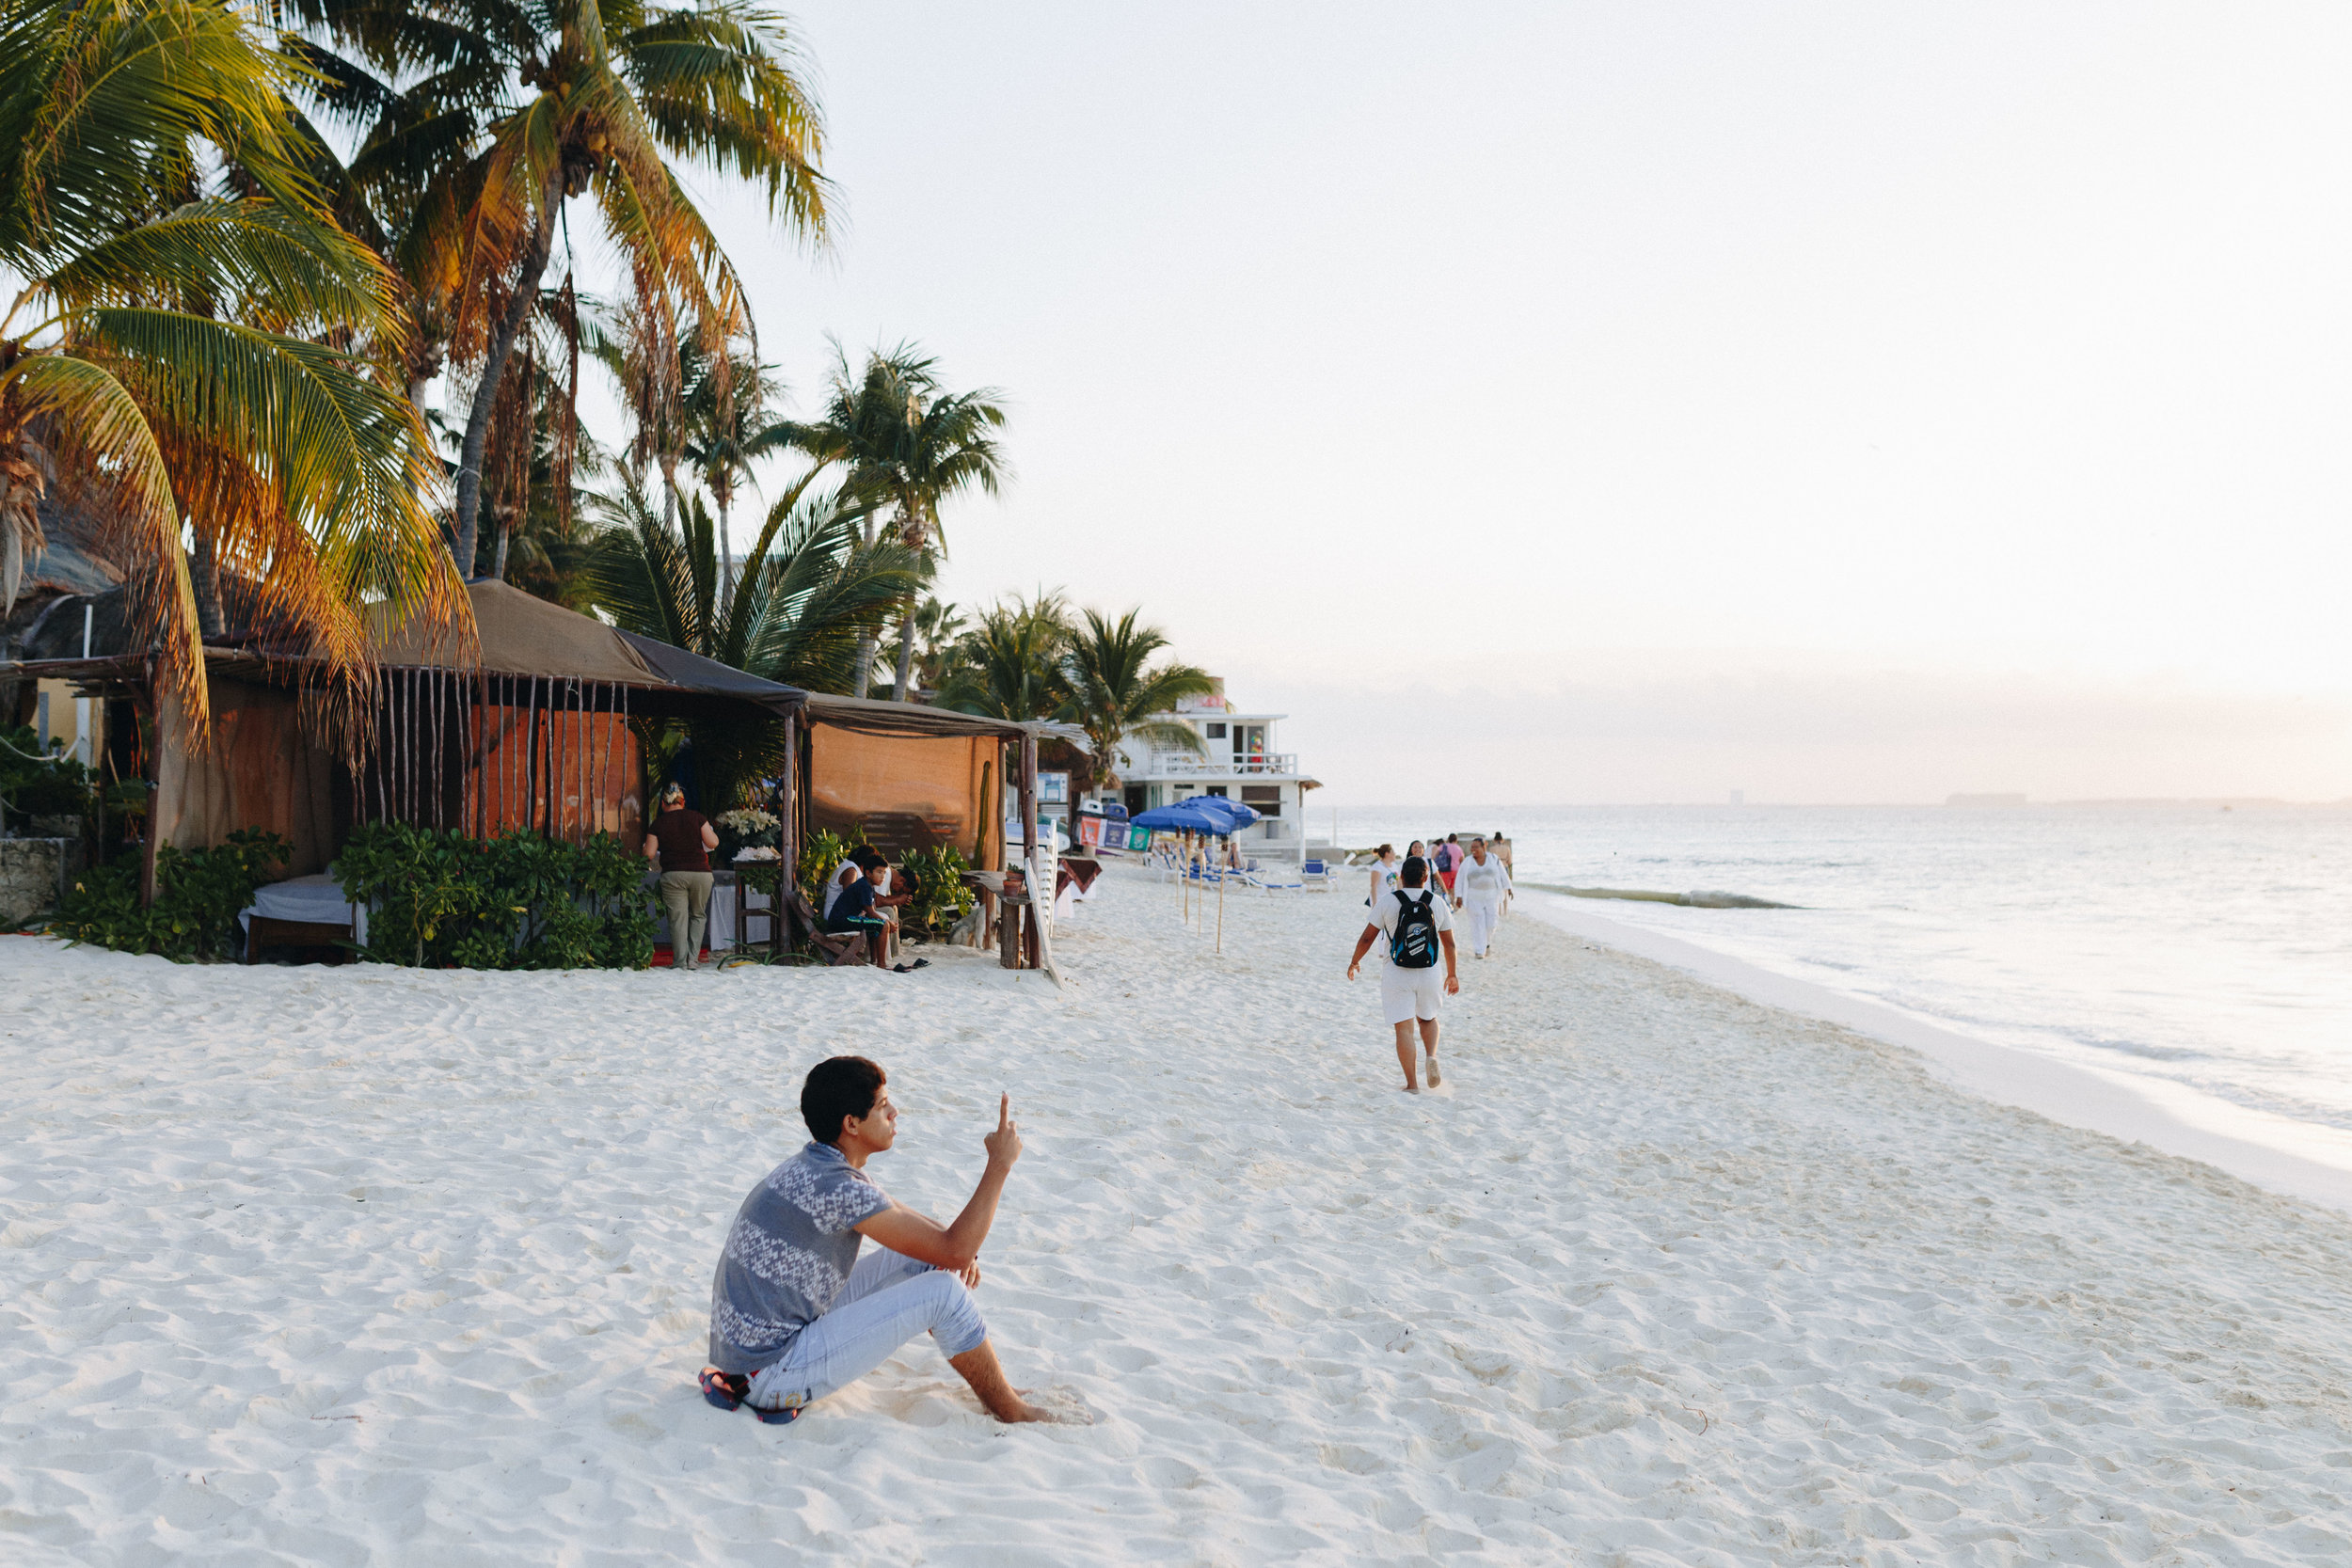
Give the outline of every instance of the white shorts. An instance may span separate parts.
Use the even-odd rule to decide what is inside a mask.
[[[1442,969],[1438,966],[1412,970],[1385,964],[1381,975],[1381,997],[1386,1023],[1392,1025],[1418,1019],[1434,1020],[1438,1017],[1442,990]]]

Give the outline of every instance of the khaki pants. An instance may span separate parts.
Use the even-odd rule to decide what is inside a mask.
[[[694,872],[663,872],[659,880],[660,895],[667,911],[675,969],[690,969],[695,966],[704,943],[713,879],[711,871]]]

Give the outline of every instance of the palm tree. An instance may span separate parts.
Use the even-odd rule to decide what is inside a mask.
[[[870,353],[862,373],[853,372],[838,344],[824,411],[818,420],[795,426],[793,441],[821,464],[841,464],[850,470],[845,484],[888,501],[900,545],[920,556],[945,547],[938,513],[943,500],[969,487],[995,495],[1008,470],[993,433],[1006,422],[998,390],[985,388],[959,395],[942,392],[934,361],[903,343],[895,351]],[[895,697],[909,701],[914,631],[911,613],[902,621]],[[862,655],[854,695],[866,695],[874,644]]]
[[[916,689],[937,691],[945,681],[952,653],[967,628],[968,621],[957,606],[928,595],[923,598],[913,614],[918,644],[914,673]]]
[[[652,315],[692,318],[696,336],[712,348],[750,329],[734,269],[668,162],[679,158],[762,184],[770,213],[790,233],[821,242],[827,218],[820,113],[775,13],[729,0],[673,6],[632,0],[274,0],[278,14],[303,31],[321,112],[364,133],[346,172],[349,187],[378,214],[382,243],[406,261],[412,324],[437,352],[411,356],[413,372],[448,360],[476,368],[457,463],[453,554],[467,573],[475,568],[482,478],[492,414],[513,348],[541,296],[560,221],[571,198],[590,196],[606,234],[628,267],[632,295]]]
[[[920,563],[891,540],[866,545],[860,532],[872,502],[839,491],[813,492],[813,473],[801,479],[774,504],[746,557],[738,594],[723,602],[713,522],[699,495],[691,499],[674,524],[666,519],[633,474],[615,494],[594,503],[603,524],[594,570],[596,606],[621,626],[787,685],[824,691],[839,691],[850,682],[860,643],[919,579]],[[732,802],[740,786],[781,765],[782,730],[771,723],[690,724],[709,800]]]
[[[706,354],[691,339],[681,344],[683,456],[695,467],[717,512],[722,606],[733,604],[737,575],[730,532],[731,507],[740,486],[749,482],[752,463],[793,445],[794,425],[772,411],[769,403],[784,389],[772,368],[749,356]]]
[[[1079,788],[1118,788],[1117,758],[1119,742],[1129,734],[1155,746],[1200,751],[1200,740],[1190,725],[1154,717],[1172,711],[1180,700],[1216,690],[1214,679],[1196,666],[1169,661],[1152,666],[1151,658],[1169,645],[1159,628],[1136,625],[1139,610],[1132,610],[1116,621],[1087,609],[1083,625],[1068,637],[1063,661],[1068,696],[1065,716],[1087,732],[1091,752],[1088,780]]]
[[[119,553],[136,568],[135,604],[168,678],[200,728],[208,720],[198,605],[182,537],[192,531],[199,561],[244,577],[249,611],[303,642],[339,676],[364,670],[370,654],[362,601],[381,598],[395,616],[462,622],[465,600],[424,501],[437,487],[429,448],[406,401],[373,374],[366,355],[399,348],[394,281],[373,256],[336,228],[288,130],[286,93],[298,72],[222,0],[24,0],[0,13],[0,265],[26,281],[0,322],[0,552],[11,601],[17,563],[40,546],[33,502],[50,479],[114,518]]]
[[[979,626],[962,641],[941,692],[940,705],[966,712],[1020,721],[1057,718],[1071,697],[1064,657],[1072,630],[1060,594],[1041,592],[1035,598],[996,605],[984,612]]]

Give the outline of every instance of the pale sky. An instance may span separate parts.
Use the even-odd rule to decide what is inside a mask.
[[[1006,389],[1016,478],[1004,498],[953,508],[946,594],[966,604],[1042,583],[1114,611],[1137,604],[1246,705],[1292,713],[1281,738],[1343,804],[1476,801],[1940,800],[1945,794],[2352,796],[2352,11],[2339,5],[914,6],[827,1],[791,8],[821,85],[846,219],[832,255],[811,261],[773,237],[751,199],[698,179],[753,286],[764,352],[803,393],[820,379],[828,331],[853,348],[916,339],[956,384]]]

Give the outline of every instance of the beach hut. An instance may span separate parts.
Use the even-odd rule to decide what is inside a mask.
[[[294,845],[290,875],[322,872],[357,824],[386,820],[486,835],[519,827],[576,840],[607,831],[631,842],[644,831],[645,778],[634,720],[666,718],[784,723],[787,762],[779,790],[788,866],[808,831],[828,827],[908,847],[951,844],[982,869],[1001,868],[1007,856],[1002,801],[1008,777],[1017,789],[1021,821],[1035,834],[1037,741],[1061,730],[907,705],[827,696],[780,685],[540,600],[498,580],[470,583],[472,638],[419,627],[386,628],[367,684],[330,689],[314,657],[272,647],[265,636],[205,648],[214,724],[201,748],[173,694],[156,689],[151,657],[114,641],[85,657],[0,660],[0,679],[63,681],[96,696],[126,699],[151,721],[152,749],[126,757],[124,770],[151,780],[147,886],[151,896],[154,847],[213,847],[240,827],[275,831]]]

